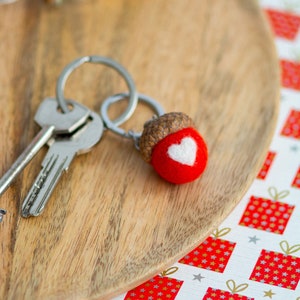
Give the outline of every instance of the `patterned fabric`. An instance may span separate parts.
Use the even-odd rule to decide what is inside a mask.
[[[259,173],[257,176],[258,179],[265,179],[269,172],[274,160],[276,156],[276,153],[271,151],[269,151],[265,160],[264,164]]]
[[[196,267],[214,271],[217,272],[223,273],[230,258],[236,244],[236,243],[228,241],[223,239],[217,238],[219,235],[214,233],[214,237],[209,237],[202,243],[196,248],[180,260],[179,259],[179,263],[186,264],[192,266],[196,266]]]
[[[245,299],[265,300],[269,299],[278,300],[287,299],[300,300],[300,181],[300,0],[261,0],[260,3],[272,27],[277,48],[282,72],[282,92],[280,114],[276,130],[265,161],[260,171],[249,190],[235,209],[213,234],[191,252],[187,254],[168,270],[123,295],[119,296],[114,300],[135,300],[139,299],[150,300],[165,300],[169,299],[182,300],[226,300]]]
[[[240,221],[239,225],[245,226],[279,234],[283,234],[294,209],[294,206],[289,204],[258,197],[252,196],[251,197],[244,212]]]
[[[183,282],[183,281],[178,280],[167,277],[165,277],[158,275],[153,278],[139,286],[133,290],[127,293],[124,299],[125,300],[145,299],[150,300],[161,300],[168,299],[170,300],[175,299],[178,292]]]

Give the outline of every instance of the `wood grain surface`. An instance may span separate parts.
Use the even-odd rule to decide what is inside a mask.
[[[23,220],[19,214],[20,205],[39,170],[41,161],[46,152],[46,146],[0,199],[0,207],[7,209],[7,214],[0,226],[0,299],[107,299],[137,285],[166,268],[200,243],[232,210],[240,200],[258,172],[270,143],[276,120],[279,95],[279,75],[272,37],[256,1],[244,0],[137,1],[133,0],[97,0],[67,1],[59,7],[52,7],[38,0],[21,0],[16,3],[0,7],[0,175],[5,172],[39,130],[33,119],[39,103],[46,97],[55,95],[56,79],[65,65],[79,56],[94,54],[112,57],[125,66],[135,79],[139,91],[155,98],[169,111],[182,111],[190,115],[207,141],[210,156],[207,170],[200,179],[190,184],[179,186],[169,184],[160,179],[149,165],[143,162],[131,142],[106,131],[101,141],[91,152],[75,159],[68,172],[63,176],[42,216]],[[75,71],[68,80],[65,93],[67,97],[74,99],[98,111],[102,101],[109,95],[126,90],[126,86],[117,73],[107,67],[87,64]],[[147,107],[140,105],[135,115],[123,128],[139,130],[152,113]],[[114,107],[110,113],[115,116],[122,109]]]

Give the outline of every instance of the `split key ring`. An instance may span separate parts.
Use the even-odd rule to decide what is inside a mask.
[[[56,92],[56,98],[61,109],[64,113],[68,113],[70,111],[68,105],[64,96],[64,89],[66,81],[69,76],[74,70],[80,66],[85,63],[102,64],[112,68],[118,72],[124,79],[128,87],[129,91],[128,101],[128,105],[125,111],[117,118],[113,122],[116,126],[120,125],[129,119],[134,112],[137,105],[138,99],[138,95],[136,89],[135,84],[131,76],[125,68],[121,65],[112,59],[107,57],[92,55],[88,56],[84,56],[74,60],[65,67],[61,73],[57,81]]]

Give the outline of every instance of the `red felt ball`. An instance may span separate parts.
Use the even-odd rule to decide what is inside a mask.
[[[181,184],[190,182],[198,178],[203,172],[207,164],[208,156],[207,147],[205,142],[199,133],[193,128],[189,127],[168,135],[155,145],[152,152],[151,163],[154,168],[161,177],[170,182],[176,184]]]

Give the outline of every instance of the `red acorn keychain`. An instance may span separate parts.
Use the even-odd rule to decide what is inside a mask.
[[[158,116],[145,123],[142,134],[131,131],[127,133],[116,124],[108,118],[107,113],[108,107],[112,104],[128,97],[128,94],[122,93],[110,97],[105,100],[101,108],[102,117],[107,128],[123,136],[134,139],[136,147],[140,152],[144,160],[152,165],[158,174],[167,181],[176,184],[181,184],[190,182],[198,178],[203,172],[207,164],[208,156],[207,147],[205,142],[202,137],[196,129],[191,118],[184,113],[174,112],[164,114],[160,105],[153,99],[145,95],[138,94],[139,101],[143,101],[152,107],[156,112]]]

